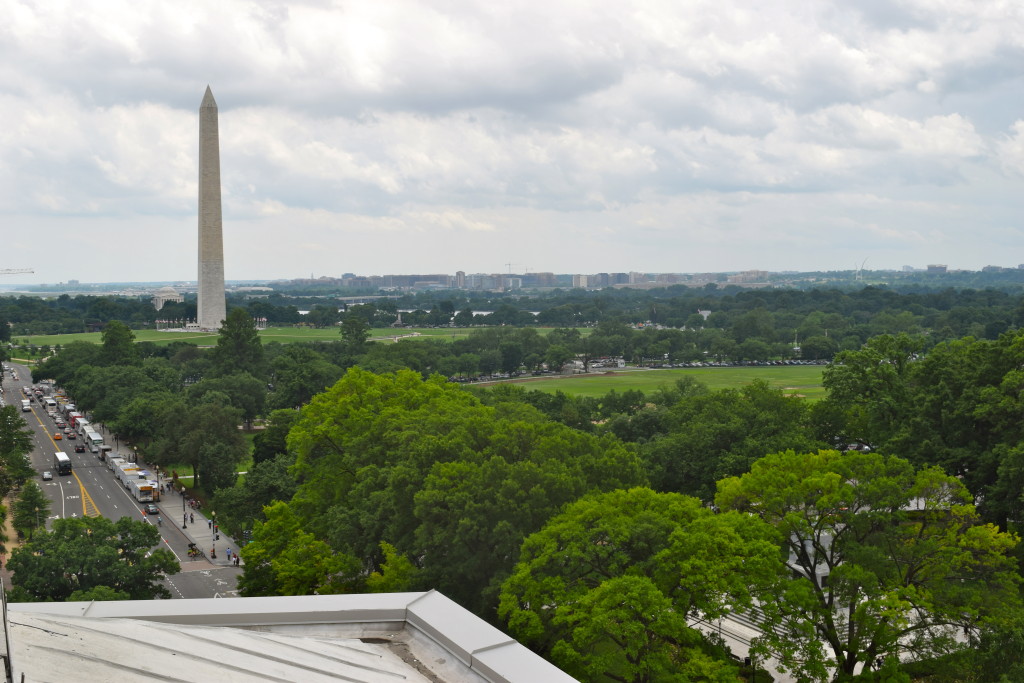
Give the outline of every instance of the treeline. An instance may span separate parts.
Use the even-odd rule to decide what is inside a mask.
[[[253,532],[240,589],[247,595],[440,589],[586,680],[669,680],[678,671],[695,680],[734,681],[738,671],[713,639],[690,628],[688,620],[762,607],[759,617],[772,626],[755,646],[807,680],[825,680],[831,661],[849,676],[862,665],[900,681],[901,660],[921,660],[936,670],[982,672],[995,664],[1020,667],[1004,647],[1021,643],[1015,529],[1021,517],[1024,440],[1020,425],[1024,332],[1007,332],[992,340],[966,338],[935,344],[907,334],[875,337],[861,348],[841,352],[823,375],[828,397],[813,404],[761,384],[716,392],[686,379],[649,395],[613,392],[597,400],[544,394],[512,386],[468,391],[438,375],[437,348],[458,348],[452,359],[492,352],[520,361],[594,338],[611,346],[619,339],[678,330],[634,330],[624,323],[601,323],[587,337],[574,330],[484,329],[450,343],[368,344],[365,320],[347,316],[338,343],[262,347],[246,312],[234,309],[213,349],[135,344],[124,325],[109,324],[101,346],[70,344],[33,374],[57,379],[97,419],[138,445],[152,463],[191,462],[226,528]],[[237,425],[267,415],[244,485],[235,486],[234,465],[245,456]]]
[[[337,326],[347,314],[359,316],[370,327],[390,327],[398,321],[407,326],[504,326],[591,327],[604,322],[650,325],[684,330],[714,329],[736,345],[753,340],[763,344],[853,349],[879,334],[926,334],[938,341],[968,336],[993,339],[1006,330],[1024,325],[1024,303],[1019,292],[963,289],[926,290],[865,287],[851,292],[837,289],[778,289],[746,290],[735,287],[697,289],[675,286],[660,290],[607,289],[598,291],[559,290],[533,296],[446,291],[411,294],[351,306],[338,296],[296,297],[277,292],[261,298],[229,296],[229,308],[242,307],[252,318],[263,318],[273,325],[309,324],[318,327]],[[52,300],[26,296],[0,298],[0,323],[10,323],[14,335],[65,333],[99,330],[106,321],[116,320],[136,329],[153,325],[156,319],[194,320],[196,303],[192,296],[182,303],[169,303],[158,313],[147,298],[62,295]]]

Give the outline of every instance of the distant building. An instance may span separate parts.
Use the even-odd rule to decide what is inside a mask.
[[[943,264],[929,264],[926,268],[926,273],[931,273],[942,274],[947,272],[947,265]]]
[[[727,282],[736,284],[755,283],[760,283],[768,281],[769,271],[749,270],[737,274],[728,276]]]
[[[153,296],[152,300],[154,307],[157,311],[161,310],[165,304],[169,302],[180,303],[184,303],[184,297],[172,287],[166,286],[156,291]]]

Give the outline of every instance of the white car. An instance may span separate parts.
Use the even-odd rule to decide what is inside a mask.
[[[51,472],[49,471],[44,471],[42,474],[42,478],[44,481],[48,481],[52,480],[53,476]]]

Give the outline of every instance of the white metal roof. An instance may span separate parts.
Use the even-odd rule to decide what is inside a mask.
[[[425,593],[374,594],[189,600],[125,601],[85,603],[20,603],[7,605],[13,680],[40,681],[124,681],[129,680],[218,681],[380,681],[417,683],[478,682],[563,683],[574,679],[441,594],[433,591]]]

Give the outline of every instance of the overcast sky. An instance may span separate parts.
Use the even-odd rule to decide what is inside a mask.
[[[879,269],[940,263],[967,269],[1024,263],[1024,7],[1020,0],[644,0],[633,2],[339,0],[335,2],[0,0],[0,268],[32,267],[35,275],[0,275],[0,283],[196,280],[198,108],[208,83],[219,105],[226,278],[246,279],[398,273],[807,270]]]

